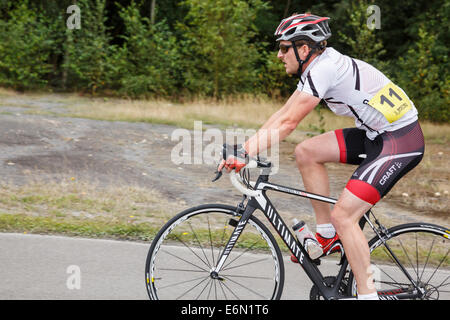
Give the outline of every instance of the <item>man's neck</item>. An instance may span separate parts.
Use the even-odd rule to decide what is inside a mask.
[[[319,55],[318,53],[314,53],[310,58],[308,62],[304,64],[303,63],[302,72],[304,72],[307,68],[315,59]]]

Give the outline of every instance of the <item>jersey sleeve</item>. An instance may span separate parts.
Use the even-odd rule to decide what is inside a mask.
[[[327,68],[325,64],[318,64],[308,71],[305,78],[303,82],[299,82],[298,86],[298,90],[308,93],[312,95],[321,99],[325,96],[326,92],[331,88],[335,80],[336,71],[332,68]]]

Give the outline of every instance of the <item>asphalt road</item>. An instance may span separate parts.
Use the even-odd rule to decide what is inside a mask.
[[[107,240],[88,239],[25,234],[0,233],[0,299],[4,300],[9,299],[49,299],[53,300],[66,299],[77,299],[95,300],[99,299],[118,300],[135,300],[148,299],[145,284],[144,272],[146,256],[150,245],[143,243]],[[293,264],[286,255],[285,259],[286,277],[282,299],[309,299],[309,291],[312,285],[311,281],[307,278],[297,264]],[[323,261],[320,268],[324,274],[332,274],[337,268],[336,263],[332,261]]]

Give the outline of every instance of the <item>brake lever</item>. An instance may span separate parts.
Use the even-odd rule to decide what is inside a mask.
[[[216,175],[212,181],[213,182],[217,182],[215,181],[219,180],[222,175],[222,172],[224,167],[222,167],[222,170],[218,171],[218,170],[220,166],[220,162],[217,166],[216,172],[215,170]]]
[[[212,181],[213,182],[214,182],[220,179],[222,175],[222,171],[221,171],[217,172],[217,173],[215,177]]]

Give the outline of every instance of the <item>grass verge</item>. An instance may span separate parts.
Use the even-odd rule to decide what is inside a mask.
[[[8,214],[2,213],[0,216],[0,229],[3,232],[12,232],[42,234],[63,234],[67,236],[76,236],[94,238],[107,238],[125,240],[146,241],[150,241],[159,229],[154,227],[149,223],[142,223],[134,224],[119,222],[114,222],[103,220],[88,221],[75,219],[60,219],[52,217],[31,216],[24,214]]]
[[[7,232],[58,234],[98,238],[107,238],[148,241],[152,238],[163,224],[176,212],[180,211],[184,204],[168,200],[157,191],[145,188],[121,185],[100,187],[99,184],[81,181],[68,177],[57,181],[36,181],[20,186],[12,184],[0,184],[0,231]]]

